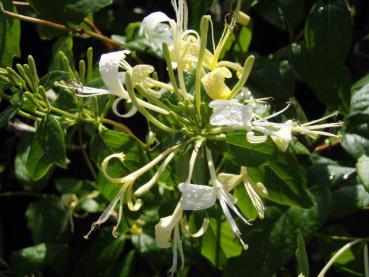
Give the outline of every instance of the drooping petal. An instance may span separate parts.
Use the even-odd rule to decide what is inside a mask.
[[[121,100],[125,100],[122,98],[118,98],[113,102],[112,107],[113,113],[118,116],[124,118],[128,118],[134,116],[137,112],[137,108],[133,105],[129,111],[127,113],[123,114],[119,113],[118,109],[118,105]]]
[[[213,113],[210,119],[210,124],[214,126],[227,126],[231,127],[244,128],[248,129],[251,124],[251,110],[248,105],[244,105],[240,103],[236,100],[213,100],[209,105],[210,108],[213,108]]]
[[[183,213],[183,209],[181,208],[180,204],[178,204],[172,215],[165,217],[161,218],[158,224],[156,224],[155,229],[155,237],[156,245],[160,248],[169,248],[171,245],[169,241],[170,241],[173,229],[182,217]]]
[[[178,186],[182,194],[181,201],[180,199],[180,204],[183,210],[200,210],[209,208],[214,205],[217,198],[217,188],[209,186],[203,185],[199,185],[186,183],[182,183]]]
[[[119,69],[121,61],[125,59],[126,55],[131,52],[128,50],[121,50],[123,51],[118,51],[105,54],[102,55],[100,59],[99,66],[101,77],[106,87],[110,90],[112,94],[116,95],[119,97],[127,99],[128,98],[128,94],[125,90],[123,86],[119,77]]]
[[[201,80],[201,81],[206,92],[209,96],[211,98],[215,100],[216,99],[228,99],[231,94],[231,90],[229,88],[225,83],[225,78],[231,78],[232,76],[231,72],[225,67],[218,67],[205,75]]]
[[[285,151],[287,150],[289,144],[292,140],[292,130],[293,124],[292,120],[288,120],[283,127],[282,127],[276,132],[276,135],[271,136],[272,139],[279,149],[284,152]]]

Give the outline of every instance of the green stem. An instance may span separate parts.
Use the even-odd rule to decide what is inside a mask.
[[[87,165],[89,169],[94,180],[97,180],[97,175],[95,170],[91,162],[84,146],[83,145],[83,140],[82,127],[80,126],[78,126],[78,138],[81,151]]]
[[[137,109],[140,113],[146,117],[146,119],[159,128],[165,131],[170,133],[174,133],[178,131],[167,126],[158,120],[147,111],[143,106],[139,104],[134,92],[132,77],[131,78],[130,74],[126,74],[126,84],[128,93],[131,100],[133,104]]]

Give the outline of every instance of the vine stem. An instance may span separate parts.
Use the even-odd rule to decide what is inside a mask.
[[[314,152],[319,153],[324,151],[329,150],[329,149],[339,145],[342,142],[338,139],[332,142],[327,144],[323,144],[319,145],[314,148]]]
[[[359,243],[366,241],[366,239],[357,239],[355,240],[350,242],[346,244],[335,253],[335,254],[328,262],[321,271],[318,276],[319,277],[324,277],[327,272],[331,266],[332,266],[339,256],[340,256],[346,251],[356,244]]]
[[[59,30],[66,31],[70,31],[76,34],[85,35],[89,35],[89,36],[97,39],[102,41],[102,42],[110,44],[117,48],[120,48],[124,45],[119,42],[112,39],[102,34],[97,33],[93,31],[83,30],[85,29],[77,28],[71,29],[65,25],[38,18],[27,16],[12,12],[11,11],[3,10],[4,14],[10,17],[16,18],[24,21],[41,25],[50,27]]]

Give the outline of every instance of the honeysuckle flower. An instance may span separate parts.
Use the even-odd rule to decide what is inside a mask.
[[[107,89],[101,89],[84,86],[67,86],[67,88],[77,91],[77,96],[87,97],[103,95],[113,95],[119,97],[113,102],[112,109],[115,114],[122,117],[128,117],[132,116],[137,112],[137,108],[134,106],[125,114],[120,114],[117,107],[120,101],[123,100],[130,102],[130,98],[127,91],[122,83],[121,73],[118,69],[122,68],[126,71],[125,74],[131,74],[134,84],[138,84],[150,89],[152,87],[161,85],[166,88],[171,87],[149,78],[150,74],[154,72],[154,68],[150,65],[137,65],[133,67],[125,60],[130,51],[128,50],[123,50],[104,54],[102,55],[99,62],[99,68],[101,77]],[[168,114],[167,111],[150,103],[144,101],[140,99],[138,99],[139,104],[148,109],[164,114]],[[155,91],[150,90],[152,96],[161,97]]]

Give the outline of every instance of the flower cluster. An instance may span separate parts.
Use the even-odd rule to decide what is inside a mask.
[[[304,134],[314,138],[320,136],[336,136],[323,129],[342,126],[342,123],[320,123],[330,116],[301,125],[292,119],[280,124],[271,120],[283,113],[290,105],[280,111],[267,116],[258,115],[251,106],[256,103],[264,103],[267,99],[246,100],[239,96],[244,87],[252,68],[255,58],[251,54],[245,61],[243,65],[220,59],[222,51],[237,24],[248,24],[249,17],[237,9],[225,24],[220,40],[215,44],[211,16],[203,16],[199,33],[188,28],[188,12],[185,0],[171,0],[176,14],[176,20],[170,18],[162,12],[155,12],[144,18],[141,25],[140,34],[156,45],[160,40],[168,71],[169,83],[158,80],[154,67],[146,64],[130,65],[127,60],[130,50],[124,50],[102,55],[99,63],[100,75],[107,89],[78,86],[72,89],[81,97],[104,95],[108,94],[116,97],[112,107],[114,113],[122,117],[132,116],[138,111],[153,125],[167,133],[181,133],[185,139],[170,147],[140,169],[121,178],[111,177],[108,173],[109,162],[114,158],[124,162],[124,153],[118,153],[106,157],[102,164],[103,171],[109,181],[120,186],[119,192],[97,221],[93,224],[90,233],[97,226],[107,221],[119,203],[119,212],[118,221],[112,233],[115,233],[122,217],[124,202],[132,212],[139,210],[143,203],[139,198],[154,186],[165,169],[173,160],[177,154],[191,146],[192,152],[189,162],[187,180],[177,185],[181,196],[173,214],[160,219],[155,228],[155,238],[158,247],[163,248],[173,247],[173,265],[169,273],[175,273],[179,253],[183,266],[184,258],[181,240],[181,234],[199,238],[206,230],[210,220],[204,218],[203,225],[198,232],[190,235],[184,226],[184,212],[208,209],[219,203],[232,230],[243,246],[246,247],[235,220],[234,215],[246,224],[252,224],[240,212],[237,207],[237,199],[231,194],[232,190],[240,184],[244,184],[245,189],[260,219],[264,218],[264,205],[262,199],[269,195],[265,185],[249,176],[247,167],[240,167],[240,174],[219,173],[215,168],[213,154],[206,143],[213,139],[220,139],[230,132],[245,130],[247,142],[255,144],[265,143],[269,136],[281,151],[286,151],[296,134]],[[192,184],[193,170],[200,150],[205,151],[210,179],[208,184]],[[155,173],[147,183],[133,191],[136,180],[153,168],[157,168]],[[132,107],[126,114],[120,114],[117,107],[121,100],[131,103]],[[186,84],[186,78],[191,74],[195,76],[195,85],[190,88]],[[168,94],[175,97],[176,101],[169,105],[167,99],[163,100]],[[209,29],[212,43],[210,50],[207,46]],[[171,34],[161,42],[163,30]]]

